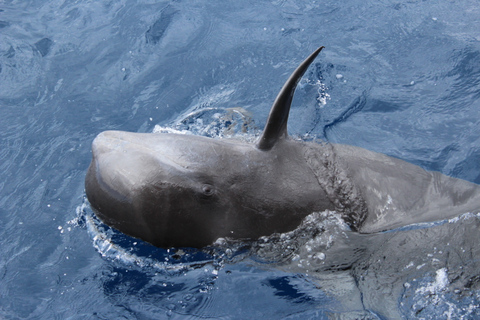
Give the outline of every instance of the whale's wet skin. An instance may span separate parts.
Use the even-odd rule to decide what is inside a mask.
[[[331,312],[346,312],[352,316],[393,318],[453,312],[453,310],[431,310],[425,307],[430,300],[443,299],[456,310],[465,310],[464,316],[475,315],[476,290],[467,295],[462,289],[466,287],[476,289],[479,275],[476,261],[480,257],[475,245],[479,239],[480,186],[472,183],[425,170],[407,162],[353,146],[323,143],[306,142],[290,138],[286,132],[290,106],[297,83],[322,48],[319,48],[298,67],[287,81],[274,102],[264,131],[255,143],[234,139],[213,139],[199,136],[171,133],[145,134],[116,131],[103,132],[96,137],[92,145],[93,159],[86,176],[86,193],[96,216],[113,228],[162,248],[181,247],[208,248],[224,262],[238,261],[238,253],[232,261],[225,252],[245,252],[248,259],[286,270],[312,276],[321,291],[339,303]],[[416,310],[414,305],[404,310],[398,300],[413,301],[427,299]],[[105,243],[96,246],[104,253],[112,249],[108,237],[100,237]],[[181,261],[183,254],[175,254]]]
[[[323,47],[314,52],[292,73],[275,100],[264,131],[255,144],[242,142],[234,139],[212,139],[199,136],[172,134],[145,134],[116,131],[106,131],[96,136],[92,146],[93,159],[86,176],[86,193],[90,202],[100,219],[118,230],[161,247],[203,247],[213,243],[217,238],[252,239],[294,230],[306,216],[315,211],[334,210],[355,232],[370,233],[389,230],[414,223],[428,222],[454,217],[467,212],[480,210],[480,186],[434,172],[429,172],[407,162],[353,146],[322,144],[298,141],[288,138],[287,121],[296,85]]]

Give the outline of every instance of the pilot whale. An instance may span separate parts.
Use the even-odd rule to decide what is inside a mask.
[[[92,143],[92,161],[86,174],[85,187],[87,198],[96,215],[106,224],[128,235],[139,238],[159,247],[202,247],[210,245],[219,238],[252,239],[293,230],[311,213],[328,210],[335,211],[355,232],[372,233],[389,230],[415,223],[430,222],[454,217],[463,213],[480,211],[480,185],[428,171],[420,167],[395,158],[350,145],[308,142],[293,139],[288,136],[287,124],[291,103],[297,84],[323,47],[320,47],[302,62],[285,83],[273,104],[264,131],[256,143],[249,143],[233,139],[216,139],[198,136],[177,134],[134,133],[119,131],[106,131],[99,134]]]

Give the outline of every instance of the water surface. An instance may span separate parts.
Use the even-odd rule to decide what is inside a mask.
[[[373,236],[358,236],[327,214],[315,220],[314,227],[245,247],[234,243],[208,252],[160,250],[114,232],[96,222],[84,199],[84,176],[91,157],[90,146],[95,135],[106,129],[149,132],[164,126],[201,134],[222,135],[222,127],[209,127],[213,113],[228,114],[227,108],[239,108],[248,116],[251,136],[263,128],[271,103],[284,81],[300,61],[321,44],[326,47],[299,85],[290,117],[289,128],[291,135],[356,145],[472,182],[480,183],[480,8],[476,1],[280,1],[118,1],[4,1],[0,5],[0,202],[0,317],[8,319],[160,319],[164,318],[221,319],[271,318],[300,319],[397,317],[435,319],[479,318],[478,215],[471,213],[456,219]],[[316,235],[315,229],[330,230]]]

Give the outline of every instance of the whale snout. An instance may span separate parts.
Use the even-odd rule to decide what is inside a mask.
[[[92,207],[100,218],[107,221],[111,219],[115,220],[122,211],[133,209],[133,200],[134,198],[133,189],[135,182],[126,165],[129,157],[122,157],[122,145],[126,142],[114,131],[107,131],[99,134],[92,143],[92,160],[88,169],[85,181],[85,189],[87,197]]]
[[[170,243],[172,237],[186,237],[180,230],[172,234],[168,231],[173,222],[169,217],[177,211],[173,209],[172,201],[183,204],[189,196],[185,181],[190,181],[188,166],[188,162],[175,145],[184,136],[176,136],[145,134],[116,131],[106,131],[99,134],[92,142],[92,161],[87,172],[85,183],[86,194],[91,206],[99,218],[107,224],[129,235],[141,238],[151,243],[164,246]],[[177,196],[173,190],[177,191],[184,196]]]

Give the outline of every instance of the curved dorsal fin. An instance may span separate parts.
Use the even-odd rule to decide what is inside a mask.
[[[273,104],[263,133],[257,143],[257,148],[261,150],[270,150],[282,136],[287,136],[287,122],[291,104],[297,84],[300,80],[309,66],[324,47],[322,46],[316,50],[300,64],[297,68],[291,75],[282,88],[276,98]]]

